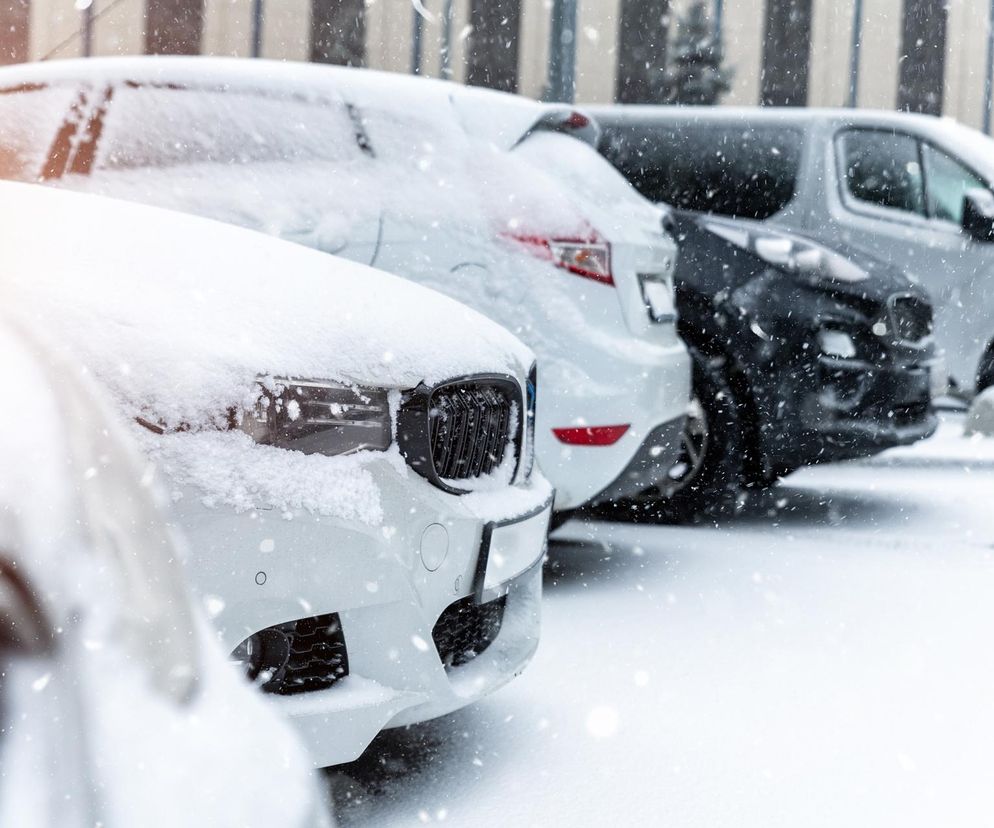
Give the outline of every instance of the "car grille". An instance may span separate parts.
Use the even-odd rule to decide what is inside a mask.
[[[486,603],[476,604],[472,595],[451,604],[441,615],[433,628],[432,637],[441,659],[447,669],[465,664],[482,653],[493,643],[501,629],[507,595]]]
[[[433,461],[440,478],[452,480],[464,480],[491,473],[502,461],[509,441],[513,401],[493,387],[469,388],[456,386],[441,390],[433,396],[430,418],[430,437]]]
[[[511,450],[517,460],[521,443],[520,388],[514,380],[498,377],[488,377],[450,383],[431,389],[422,386],[406,395],[398,420],[398,439],[402,451],[411,466],[436,485],[448,491],[460,491],[449,485],[454,482],[472,480],[495,472]]]
[[[903,295],[892,296],[889,302],[889,312],[892,332],[897,340],[915,345],[932,334],[933,326],[933,312],[929,303],[915,296]]]

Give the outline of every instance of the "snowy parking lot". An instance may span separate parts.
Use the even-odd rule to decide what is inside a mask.
[[[989,825],[994,787],[994,440],[966,440],[960,415],[947,414],[932,440],[867,461],[807,469],[790,476],[762,500],[717,527],[669,527],[572,521],[558,531],[548,557],[542,645],[523,677],[489,698],[443,719],[381,735],[359,761],[328,773],[343,825],[596,825],[753,826]]]

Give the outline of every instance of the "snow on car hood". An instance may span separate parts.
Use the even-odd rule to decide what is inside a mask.
[[[0,184],[0,217],[5,233],[0,289],[3,305],[55,331],[74,348],[80,361],[99,376],[126,410],[149,413],[169,427],[215,424],[228,408],[248,402],[258,375],[307,377],[394,388],[410,387],[474,373],[499,372],[520,376],[533,359],[530,351],[509,333],[468,307],[400,278],[235,227],[151,207],[27,185]]]

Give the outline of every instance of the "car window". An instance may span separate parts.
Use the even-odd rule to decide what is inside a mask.
[[[603,133],[601,151],[645,197],[657,203],[664,202],[678,208],[755,219],[767,218],[784,209],[794,197],[803,142],[802,130],[780,126],[757,126],[737,122],[726,124],[699,123],[665,124],[620,124],[608,126]]]
[[[125,169],[206,163],[235,165],[268,161],[314,160],[333,161],[354,157],[360,152],[353,124],[344,103],[338,100],[279,97],[248,91],[124,85],[116,88],[103,119],[95,162],[95,169]]]
[[[946,220],[960,225],[962,220],[964,194],[970,189],[981,188],[987,189],[987,185],[976,175],[946,154],[928,144],[922,144],[922,156],[925,173],[926,193],[929,215],[935,218]]]
[[[853,198],[861,202],[923,216],[927,215],[918,140],[906,135],[875,130],[856,129],[847,131],[839,138],[846,190]]]
[[[0,121],[2,125],[3,139],[0,143],[0,178],[19,181],[34,181],[40,176],[47,156],[61,125],[69,112],[79,91],[74,87],[67,85],[0,90]]]

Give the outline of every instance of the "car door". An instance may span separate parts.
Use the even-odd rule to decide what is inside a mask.
[[[994,245],[979,243],[968,237],[961,229],[963,194],[973,187],[989,188],[989,184],[952,154],[909,132],[883,128],[845,127],[833,135],[831,151],[835,188],[828,188],[830,217],[844,240],[902,268],[925,285],[934,301],[936,336],[957,386],[967,392],[972,390],[981,356],[994,333]]]

